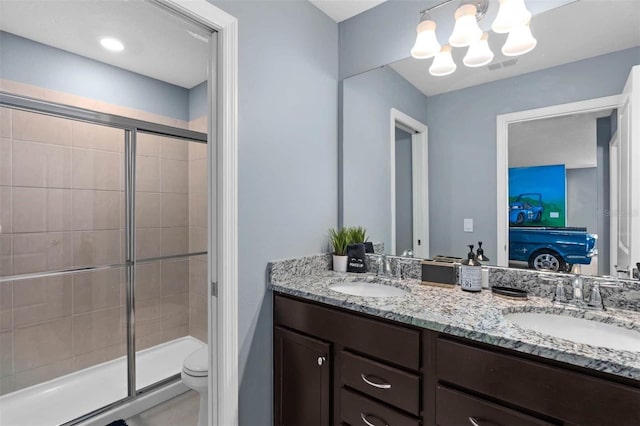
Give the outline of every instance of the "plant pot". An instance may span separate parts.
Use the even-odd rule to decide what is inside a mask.
[[[333,270],[337,272],[346,272],[348,256],[343,256],[333,255]]]

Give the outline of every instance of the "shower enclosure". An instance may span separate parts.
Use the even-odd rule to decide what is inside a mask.
[[[178,379],[184,358],[207,342],[207,247],[208,187],[207,134],[0,93],[0,410],[3,424],[74,424]]]

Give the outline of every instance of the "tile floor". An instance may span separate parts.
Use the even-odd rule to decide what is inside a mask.
[[[188,391],[188,392],[178,396],[166,402],[125,420],[128,426],[196,426],[198,421],[199,397],[195,391]]]

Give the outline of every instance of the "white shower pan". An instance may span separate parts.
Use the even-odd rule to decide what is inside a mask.
[[[4,426],[53,426],[67,422],[126,397],[127,393],[127,369],[126,356],[39,384],[0,397],[0,423]],[[140,351],[136,355],[136,382],[139,389],[181,372],[183,361],[187,356],[205,344],[194,337],[186,336]]]

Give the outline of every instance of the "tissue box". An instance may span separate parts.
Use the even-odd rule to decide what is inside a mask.
[[[457,269],[456,264],[450,262],[446,262],[431,260],[423,260],[421,264],[422,270],[422,284],[449,287],[454,286],[457,282]]]

